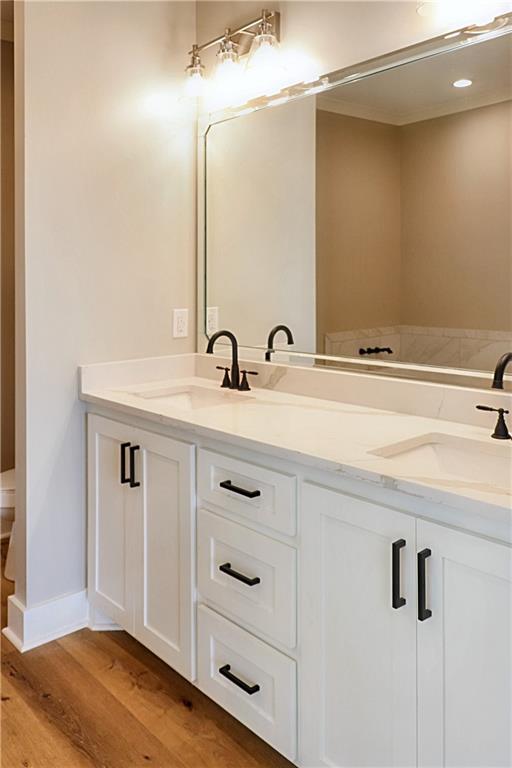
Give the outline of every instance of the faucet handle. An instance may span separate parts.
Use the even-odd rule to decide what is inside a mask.
[[[231,382],[229,374],[229,367],[217,366],[215,367],[219,370],[223,370],[224,371],[224,375],[223,380],[221,386],[221,388],[231,388]]]
[[[501,414],[509,414],[509,411],[505,409],[501,408],[495,408],[488,406],[482,405],[478,405],[477,404],[476,409],[488,412],[495,412]]]
[[[239,386],[239,391],[250,391],[250,387],[248,381],[247,376],[250,375],[256,376],[259,375],[258,372],[245,370],[241,370],[242,376],[241,382]]]
[[[502,440],[507,440],[512,439],[505,421],[504,415],[509,413],[509,411],[503,408],[495,408],[483,405],[478,405],[475,407],[479,410],[498,413],[498,418],[492,438]]]

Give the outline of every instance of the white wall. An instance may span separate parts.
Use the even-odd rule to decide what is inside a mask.
[[[191,2],[32,2],[23,7],[17,8],[18,66],[24,66],[24,97],[19,89],[26,120],[16,128],[24,154],[24,222],[25,247],[18,241],[18,294],[21,298],[18,347],[26,370],[19,369],[18,388],[24,406],[18,414],[18,437],[22,441],[26,416],[26,445],[18,451],[19,519],[27,518],[20,526],[17,595],[28,607],[85,587],[84,411],[77,399],[77,366],[81,363],[190,351],[195,348],[194,312],[195,296],[195,125],[176,100],[189,47],[195,33],[195,5]],[[176,341],[171,338],[171,308],[190,307],[192,325],[188,339]]]
[[[286,323],[293,331],[297,350],[314,350],[316,333],[315,280],[315,123],[316,117],[315,98],[311,97],[271,109],[263,110],[212,126],[207,137],[207,244],[208,262],[207,304],[219,307],[219,326],[233,331],[244,345],[264,346],[271,327],[279,323]]]

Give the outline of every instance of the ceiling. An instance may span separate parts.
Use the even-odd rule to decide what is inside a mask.
[[[396,125],[402,125],[512,99],[512,33],[500,37],[398,67],[362,80],[342,85],[317,98],[317,108],[344,114]],[[464,78],[472,80],[474,85],[463,89],[453,88],[453,82]]]

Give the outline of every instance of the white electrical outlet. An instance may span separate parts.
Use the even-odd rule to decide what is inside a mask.
[[[208,307],[206,315],[206,332],[208,336],[216,332],[219,328],[219,307]]]
[[[183,338],[188,336],[188,309],[173,309],[173,338]]]

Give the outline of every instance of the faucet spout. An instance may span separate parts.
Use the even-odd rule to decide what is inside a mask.
[[[220,330],[212,335],[209,340],[206,351],[207,354],[213,354],[214,347],[216,342],[219,338],[225,337],[229,339],[231,343],[232,349],[231,381],[230,388],[239,390],[240,384],[240,376],[238,356],[238,342],[235,335],[230,330]]]
[[[504,354],[498,361],[495,369],[493,381],[492,388],[499,389],[504,389],[503,377],[508,364],[512,362],[512,352]]]
[[[282,331],[286,334],[287,340],[288,345],[294,345],[294,340],[292,332],[289,327],[283,324],[279,324],[274,327],[270,332],[268,337],[267,346],[267,350],[265,354],[265,358],[266,362],[271,361],[271,356],[274,351],[273,346],[275,337],[277,333]]]

